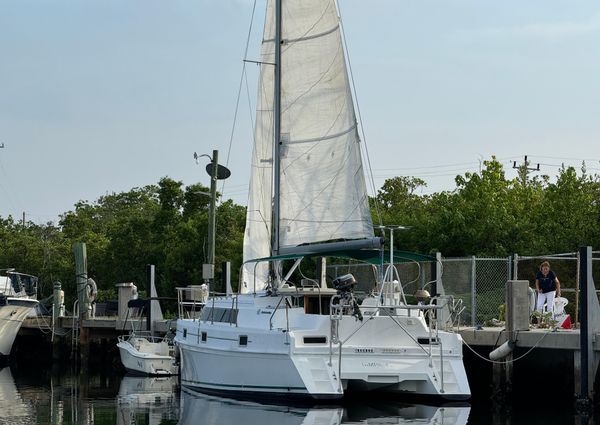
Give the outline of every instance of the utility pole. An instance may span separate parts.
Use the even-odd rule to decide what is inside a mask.
[[[528,159],[527,155],[525,155],[523,164],[517,165],[517,161],[513,161],[513,169],[518,169],[518,176],[524,186],[527,186],[528,176],[529,172],[534,171],[540,171],[540,164],[538,163],[536,167],[529,167],[530,163]]]

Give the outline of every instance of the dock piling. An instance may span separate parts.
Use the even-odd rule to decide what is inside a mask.
[[[600,306],[596,295],[592,272],[592,248],[589,246],[585,247],[581,247],[579,251],[580,264],[579,273],[579,285],[580,289],[579,296],[580,342],[580,350],[575,356],[575,369],[579,371],[579,380],[575,380],[576,402],[577,409],[585,410],[592,406],[594,401],[593,385],[598,367],[599,359],[595,352],[593,347],[594,335],[600,331]]]

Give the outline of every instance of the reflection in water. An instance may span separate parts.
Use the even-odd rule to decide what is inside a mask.
[[[228,425],[285,425],[292,424],[339,425],[344,424],[449,425],[480,424],[509,425],[562,425],[567,423],[588,424],[596,423],[592,417],[581,417],[567,411],[567,401],[555,404],[556,409],[546,412],[532,408],[529,401],[502,410],[503,414],[493,414],[492,407],[483,400],[475,402],[474,407],[434,406],[403,404],[394,401],[352,400],[333,406],[297,406],[267,405],[210,396],[177,390],[177,378],[122,377],[115,373],[84,375],[68,371],[50,375],[50,370],[28,363],[21,367],[17,365],[0,369],[0,424],[92,425],[173,425],[177,424]]]
[[[9,367],[5,367],[0,370],[0,423],[19,423],[17,424],[34,423],[26,421],[30,416],[30,406],[24,402],[15,384]]]
[[[399,424],[466,425],[469,417],[470,407],[436,407],[432,406],[399,404],[391,402],[385,403],[360,403],[345,407],[339,406],[293,407],[281,405],[268,405],[247,401],[242,401],[206,395],[182,388],[181,397],[181,414],[180,425],[190,425],[200,423],[204,425],[232,424],[255,425],[253,424],[316,425],[364,424]]]
[[[122,379],[117,399],[118,414],[117,421],[117,425],[126,425],[142,423],[140,419],[144,419],[143,423],[151,425],[164,423],[165,420],[177,421],[178,415],[177,384],[177,376],[159,377],[148,377],[126,376]]]

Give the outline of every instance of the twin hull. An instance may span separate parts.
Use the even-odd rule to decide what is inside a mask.
[[[208,391],[309,396],[317,399],[342,397],[346,391],[356,390],[363,391],[376,390],[438,396],[450,399],[467,399],[470,392],[462,360],[462,341],[459,335],[442,332],[432,339],[422,315],[367,315],[362,322],[351,316],[342,316],[338,326],[339,338],[342,342],[341,355],[338,343],[330,345],[331,320],[329,316],[306,314],[301,308],[269,307],[277,297],[254,298],[241,296],[237,311],[237,323],[244,323],[243,327],[233,323],[210,320],[178,320],[176,341],[181,352],[181,384],[188,387]],[[214,304],[215,311],[231,307],[232,301]]]

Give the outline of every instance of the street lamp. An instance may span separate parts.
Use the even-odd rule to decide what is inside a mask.
[[[213,150],[212,158],[206,154],[199,155],[194,151],[194,158],[197,164],[199,163],[199,158],[206,157],[212,161],[205,167],[207,172],[211,178],[209,214],[209,226],[208,233],[209,245],[207,263],[203,265],[203,271],[202,276],[205,281],[214,279],[215,240],[216,221],[215,214],[217,180],[222,180],[228,178],[231,174],[230,170],[223,166],[218,164],[218,150]]]

